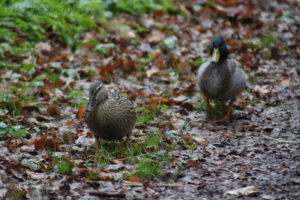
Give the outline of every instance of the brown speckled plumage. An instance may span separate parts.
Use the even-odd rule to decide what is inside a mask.
[[[97,139],[114,140],[121,139],[125,136],[127,136],[131,133],[135,123],[137,116],[133,105],[126,97],[116,94],[107,92],[104,86],[98,91],[95,90],[100,84],[104,84],[100,81],[94,81],[90,87],[90,101],[87,107],[85,114],[85,120],[94,135]],[[89,111],[88,109],[89,104],[93,104],[90,109]],[[92,98],[95,98],[95,102],[93,103]]]

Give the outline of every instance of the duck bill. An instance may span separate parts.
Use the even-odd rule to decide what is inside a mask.
[[[220,57],[220,53],[219,49],[214,49],[211,59],[213,63],[214,62],[217,63],[218,62]]]
[[[88,103],[86,107],[86,108],[85,112],[91,112],[92,109],[96,102],[97,101],[93,98],[91,98]]]

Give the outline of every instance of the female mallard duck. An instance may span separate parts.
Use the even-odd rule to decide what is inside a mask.
[[[121,139],[125,136],[129,135],[134,127],[137,116],[134,108],[132,104],[128,99],[123,96],[116,94],[112,93],[108,93],[101,80],[96,80],[90,85],[89,96],[89,101],[86,107],[84,117],[87,124],[96,138],[96,152],[100,151],[99,150],[99,138],[107,140],[112,140]]]
[[[228,50],[225,42],[223,38],[219,36],[215,36],[212,43],[210,47],[210,52],[211,58],[201,65],[198,72],[198,85],[202,93],[204,100],[209,111],[213,111],[209,103],[209,98],[224,102],[230,100],[230,103],[228,108],[227,113],[224,119],[230,119],[231,110],[235,99],[244,89],[246,84],[246,76],[241,64],[234,59],[227,59],[228,54]]]

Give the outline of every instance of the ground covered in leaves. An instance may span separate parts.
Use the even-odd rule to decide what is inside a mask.
[[[3,14],[0,26],[0,81],[0,198],[59,199],[135,198],[206,199],[231,199],[235,198],[264,199],[297,199],[300,195],[300,87],[299,83],[300,33],[300,1],[218,0],[213,1],[191,0],[187,1],[166,1],[135,13],[132,7],[109,5],[110,11],[118,10],[118,16],[104,10],[100,20],[90,19],[92,23],[82,20],[75,26],[71,26],[79,15],[60,24],[55,20],[36,26],[21,25],[20,20],[13,23]],[[231,57],[240,61],[248,75],[247,87],[237,101],[230,121],[224,121],[222,107],[215,101],[213,113],[208,113],[196,85],[196,74],[200,65],[208,56],[208,47],[214,35],[222,35],[227,42]],[[88,98],[89,83],[95,79],[102,79],[109,90],[127,96],[135,105],[138,115],[136,126],[128,142],[101,142],[100,152],[96,155],[94,139],[82,117]],[[45,29],[47,23],[53,24]]]

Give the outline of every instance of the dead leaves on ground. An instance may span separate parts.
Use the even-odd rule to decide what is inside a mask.
[[[51,132],[52,137],[48,137],[48,135],[46,134],[42,134],[40,138],[35,140],[34,144],[36,151],[41,150],[45,148],[49,148],[54,149],[59,151],[63,151],[63,150],[60,145],[61,143],[62,145],[62,141],[61,139],[56,137],[56,132]]]

